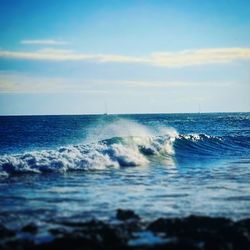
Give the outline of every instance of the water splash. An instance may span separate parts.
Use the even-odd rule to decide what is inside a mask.
[[[124,119],[120,119],[115,121],[111,121],[103,125],[90,129],[88,137],[83,144],[64,147],[54,150],[37,151],[14,155],[5,155],[0,158],[0,176],[5,176],[9,174],[26,173],[60,172],[84,170],[102,170],[108,168],[114,168],[145,165],[149,164],[153,161],[159,161],[171,163],[176,159],[192,158],[195,154],[204,157],[222,153],[221,150],[232,149],[232,144],[235,151],[236,147],[231,140],[229,143],[220,137],[210,136],[203,134],[194,134],[184,135],[178,134],[175,129],[166,127],[148,127],[138,123]]]

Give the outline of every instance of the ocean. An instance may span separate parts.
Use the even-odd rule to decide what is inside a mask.
[[[118,115],[69,115],[47,116],[0,116],[0,222],[11,227],[18,227],[30,221],[34,221],[38,224],[48,226],[53,219],[68,218],[75,220],[83,220],[87,218],[112,219],[117,208],[132,209],[143,218],[150,220],[161,216],[170,217],[184,217],[190,215],[201,215],[215,217],[224,217],[236,220],[250,217],[250,113],[198,113],[196,114],[152,114]]]

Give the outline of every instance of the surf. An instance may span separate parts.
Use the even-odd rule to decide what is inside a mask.
[[[179,134],[174,128],[158,126],[151,127],[132,121],[124,119],[120,119],[89,128],[88,135],[82,143],[77,145],[70,145],[51,150],[32,151],[21,154],[5,155],[0,158],[0,175],[5,176],[14,174],[33,173],[61,172],[95,170],[103,170],[109,168],[134,167],[138,166],[149,165],[153,162],[158,162],[162,164],[184,159],[189,159],[193,160],[196,156],[203,157],[219,156],[223,154],[241,151],[247,145],[243,145],[239,138],[209,136],[205,134]]]

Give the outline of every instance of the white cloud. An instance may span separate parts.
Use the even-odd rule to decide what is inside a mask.
[[[172,89],[179,90],[180,88],[184,88],[197,87],[207,85],[211,86],[215,84],[214,83],[203,81],[196,82],[192,81],[156,81],[134,80],[114,80],[104,79],[100,80],[96,79],[69,78],[51,77],[44,77],[14,72],[6,72],[2,71],[0,74],[0,93],[46,93],[80,93],[78,92],[87,93],[106,93],[109,91],[123,91],[127,90],[132,91],[136,88],[140,90],[157,90]],[[216,86],[229,86],[233,82],[220,82],[216,81]]]
[[[184,66],[197,65],[210,64],[225,63],[229,63],[236,60],[250,60],[250,48],[213,48],[215,49],[207,48],[209,49],[188,50],[172,53],[160,52],[151,54],[151,60],[153,64],[160,66],[173,67]]]
[[[54,77],[44,77],[29,75],[13,72],[12,73],[6,72],[0,72],[0,93],[14,93],[18,94],[27,93],[72,93],[76,92],[93,93],[103,93],[107,91],[101,89],[97,90],[90,87],[92,86],[87,86],[87,87],[83,84],[79,84],[78,80],[72,80],[62,78]]]
[[[27,39],[20,41],[21,44],[28,45],[64,45],[68,43],[66,41],[51,39]]]
[[[220,64],[229,63],[238,60],[250,60],[250,48],[219,48],[209,49],[187,50],[176,52],[155,52],[150,54],[146,56],[128,56],[124,55],[102,54],[92,54],[78,53],[71,50],[63,50],[51,49],[47,48],[47,49],[40,50],[33,52],[11,51],[0,50],[0,58],[5,58],[25,60],[33,60],[56,61],[92,61],[102,63],[119,63],[142,64],[171,68],[172,67],[181,67],[198,65],[215,64]]]

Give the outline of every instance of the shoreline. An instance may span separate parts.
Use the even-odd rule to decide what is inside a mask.
[[[193,215],[181,218],[160,218],[150,221],[143,220],[132,210],[127,210],[117,209],[115,220],[111,221],[105,221],[93,219],[89,221],[86,217],[86,222],[80,222],[70,219],[57,220],[51,223],[53,226],[46,232],[41,232],[41,226],[33,222],[27,224],[20,229],[16,230],[9,229],[4,225],[0,223],[0,249],[17,249],[21,250],[34,249],[87,249],[91,250],[102,249],[191,249],[202,249],[206,250],[211,249],[215,250],[218,249],[232,250],[237,249],[245,250],[250,249],[250,218],[234,221],[230,219],[221,217],[215,218],[207,216],[199,216]]]

